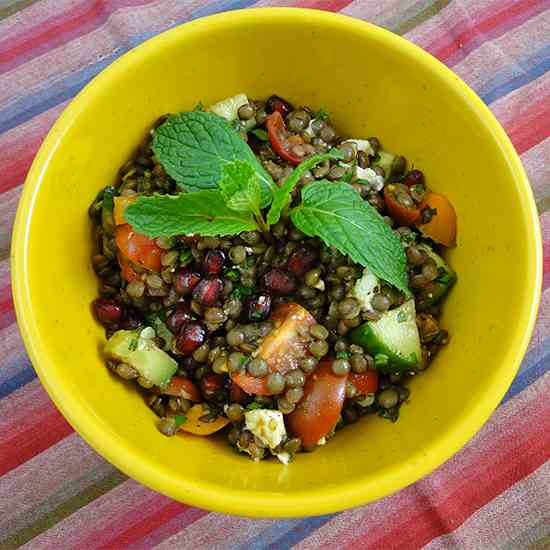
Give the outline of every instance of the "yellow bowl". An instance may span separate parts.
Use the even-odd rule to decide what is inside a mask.
[[[453,73],[421,49],[384,30],[356,20],[317,11],[275,8],[234,12],[198,20],[165,33],[132,50],[100,74],[70,104],[47,136],[28,175],[16,220],[13,250],[13,284],[19,324],[28,350],[44,386],[69,422],[94,448],[128,475],[175,499],[213,510],[255,516],[299,516],[325,513],[363,504],[398,490],[425,475],[455,453],[481,427],[509,387],[528,344],[538,306],[541,278],[541,239],[534,202],[520,160],[499,124],[478,97]],[[445,305],[442,323],[451,333],[451,341],[427,372],[413,380],[411,401],[395,424],[370,416],[338,433],[336,438],[312,454],[301,454],[289,467],[270,460],[258,464],[234,453],[222,440],[185,436],[165,439],[156,429],[154,416],[135,389],[110,375],[97,352],[104,341],[103,331],[92,319],[89,306],[98,285],[90,264],[91,232],[86,210],[99,189],[109,183],[152,123],[160,114],[193,108],[200,99],[207,104],[242,91],[253,97],[264,97],[275,92],[295,102],[326,108],[342,133],[354,136],[378,135],[385,148],[401,153],[426,172],[430,187],[450,197],[458,214],[458,246],[448,256],[460,279]]]

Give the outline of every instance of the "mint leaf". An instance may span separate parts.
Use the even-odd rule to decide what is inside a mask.
[[[253,135],[261,141],[268,142],[269,140],[268,132],[265,130],[261,128],[257,128],[252,130],[248,133],[254,134]]]
[[[267,224],[272,225],[279,221],[282,211],[287,205],[290,199],[292,190],[301,178],[308,170],[325,161],[335,159],[343,159],[343,153],[337,149],[331,149],[329,152],[315,155],[301,162],[286,179],[281,186],[275,192],[273,196],[273,201],[267,217]]]
[[[227,207],[221,191],[209,190],[204,190],[192,193],[183,193],[177,196],[165,195],[143,196],[127,207],[125,213],[126,219],[136,231],[151,237],[197,234],[203,236],[234,235],[244,231],[252,231],[257,229],[257,225],[250,212],[241,212],[233,210]]]
[[[219,183],[219,187],[228,207],[234,210],[241,211],[248,211],[253,213],[258,216],[260,212],[260,197],[261,191],[257,175],[253,167],[246,161],[237,160],[223,166],[222,174],[222,178]]]
[[[238,160],[244,160],[251,164],[258,176],[261,189],[261,205],[265,208],[271,201],[271,197],[277,186],[237,131],[233,129],[228,121],[211,112],[196,111],[173,115],[153,132],[153,149],[156,156],[167,172],[181,188],[190,191],[196,191],[217,188],[225,164]]]
[[[333,183],[323,180],[305,186],[302,191],[302,203],[290,211],[291,219],[296,227],[309,236],[318,236],[326,243],[335,247],[341,252],[348,255],[356,262],[370,269],[378,277],[390,283],[409,296],[408,282],[406,268],[406,258],[398,238],[374,208],[360,197],[358,192],[346,183]]]

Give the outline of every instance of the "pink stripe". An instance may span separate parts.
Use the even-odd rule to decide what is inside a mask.
[[[67,11],[42,22],[39,27],[28,27],[16,37],[0,41],[0,72],[6,72],[36,56],[40,55],[53,48],[61,46],[72,39],[90,31],[106,20],[113,11],[121,8],[145,4],[152,0],[95,0],[91,3],[86,1]]]

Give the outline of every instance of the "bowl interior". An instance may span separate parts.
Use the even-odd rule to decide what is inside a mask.
[[[128,54],[101,75],[75,100],[49,135],[29,175],[15,234],[15,291],[22,332],[42,380],[64,414],[94,447],[131,476],[174,498],[212,509],[251,515],[305,515],[331,511],[363,503],[389,493],[419,478],[454,453],[479,427],[499,401],[515,373],[530,333],[537,294],[537,247],[532,204],[521,167],[503,133],[472,93],[428,56],[385,31],[346,18],[298,10],[266,10],[220,16],[192,23],[163,35]],[[458,214],[458,245],[448,256],[460,279],[445,305],[442,323],[450,332],[451,341],[428,371],[411,383],[411,400],[395,424],[376,418],[365,418],[314,453],[301,455],[287,468],[271,460],[256,464],[236,454],[221,440],[189,436],[165,438],[156,430],[154,414],[145,406],[139,392],[109,374],[98,353],[105,336],[90,314],[89,304],[96,294],[96,281],[90,265],[91,232],[86,210],[100,188],[113,181],[116,173],[158,115],[192,108],[200,99],[205,105],[242,91],[257,99],[276,92],[296,103],[326,108],[340,132],[352,136],[378,136],[385,148],[401,153],[427,174],[428,185],[450,197]]]

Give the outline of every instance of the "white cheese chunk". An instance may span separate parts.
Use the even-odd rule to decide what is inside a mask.
[[[379,289],[379,280],[368,268],[364,268],[362,277],[358,279],[352,290],[352,294],[359,302],[362,310],[367,311],[373,311],[372,303],[372,299]]]
[[[245,413],[245,418],[246,428],[249,430],[271,449],[275,448],[283,441],[286,436],[286,431],[284,423],[283,415],[280,411],[264,409],[256,409]]]

